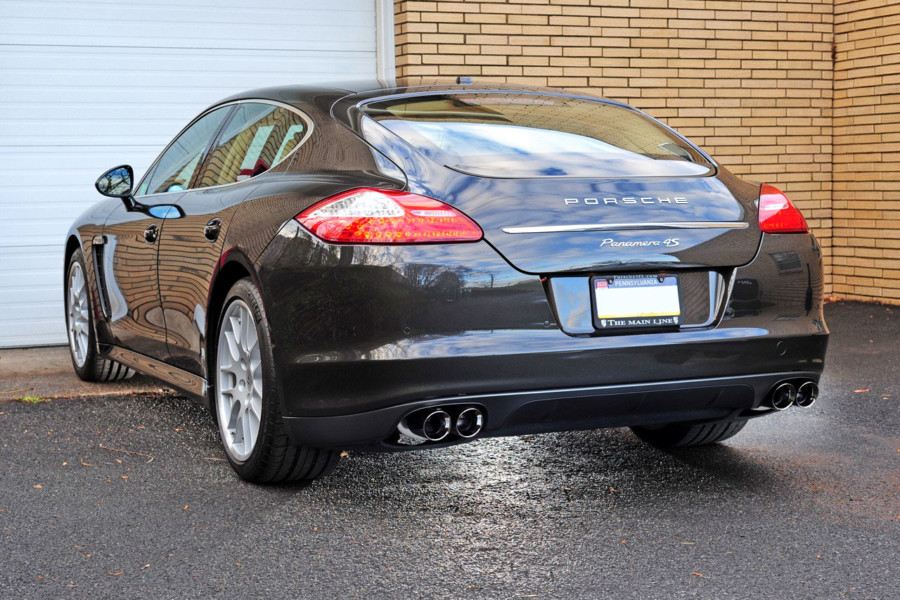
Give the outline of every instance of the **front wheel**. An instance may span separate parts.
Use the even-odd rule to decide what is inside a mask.
[[[279,405],[278,383],[276,379],[268,324],[259,292],[249,277],[236,282],[229,291],[218,326],[215,361],[214,404],[221,439],[229,462],[242,479],[259,483],[277,483],[316,479],[330,472],[337,462],[337,452],[293,445],[286,430]]]
[[[97,353],[92,309],[83,253],[79,247],[71,256],[67,265],[65,302],[67,330],[71,360],[75,371],[79,378],[85,381],[98,382],[120,380],[131,378],[134,374],[133,370],[115,361],[103,358]]]
[[[632,432],[643,441],[660,448],[679,448],[706,445],[720,442],[732,437],[741,431],[746,424],[746,420],[737,421],[704,423],[672,423],[654,427],[650,426],[635,426],[631,427]]]

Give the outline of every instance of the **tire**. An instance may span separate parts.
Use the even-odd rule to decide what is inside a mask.
[[[707,445],[720,442],[732,437],[741,431],[746,424],[746,420],[703,423],[673,423],[664,425],[660,427],[631,427],[632,432],[645,442],[659,448],[680,448]]]
[[[294,445],[286,429],[280,409],[278,380],[275,375],[270,330],[259,291],[248,277],[235,283],[227,294],[218,325],[214,349],[212,403],[226,457],[238,475],[244,480],[257,483],[284,483],[315,479],[330,473],[337,464],[338,455],[335,451]]]
[[[90,290],[87,281],[83,251],[79,247],[71,256],[67,265],[65,283],[65,298],[66,324],[70,354],[74,370],[80,379],[91,382],[102,382],[129,379],[136,373],[131,369],[115,361],[101,357],[97,350]]]

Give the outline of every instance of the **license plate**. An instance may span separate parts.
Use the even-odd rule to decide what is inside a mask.
[[[681,325],[681,312],[678,279],[675,275],[658,276],[654,275],[619,275],[592,278],[595,325],[600,329],[671,327]]]

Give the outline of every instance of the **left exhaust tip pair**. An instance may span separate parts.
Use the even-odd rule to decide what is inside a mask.
[[[453,409],[434,408],[415,411],[403,419],[398,426],[398,432],[418,442],[440,442],[452,434],[463,439],[471,439],[478,435],[483,428],[485,419],[484,414],[480,408],[470,406]]]
[[[781,411],[785,410],[793,405],[805,408],[813,405],[817,399],[819,394],[819,387],[814,381],[806,381],[797,386],[788,382],[782,383],[774,387],[769,396],[769,405],[776,410]]]

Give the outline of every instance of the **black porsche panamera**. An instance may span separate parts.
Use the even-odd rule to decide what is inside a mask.
[[[135,187],[130,166],[114,167],[96,182],[105,199],[80,216],[67,235],[64,278],[68,333],[74,368],[83,379],[104,381],[141,371],[199,397],[216,417],[227,458],[241,477],[258,483],[310,479],[327,474],[344,448],[388,449],[427,448],[493,436],[627,425],[648,443],[666,447],[708,444],[730,438],[752,418],[815,402],[828,336],[822,313],[823,280],[820,249],[799,211],[775,187],[742,182],[681,135],[627,105],[550,89],[458,85],[397,88],[357,86],[271,88],[235,95],[205,110],[174,139]]]

